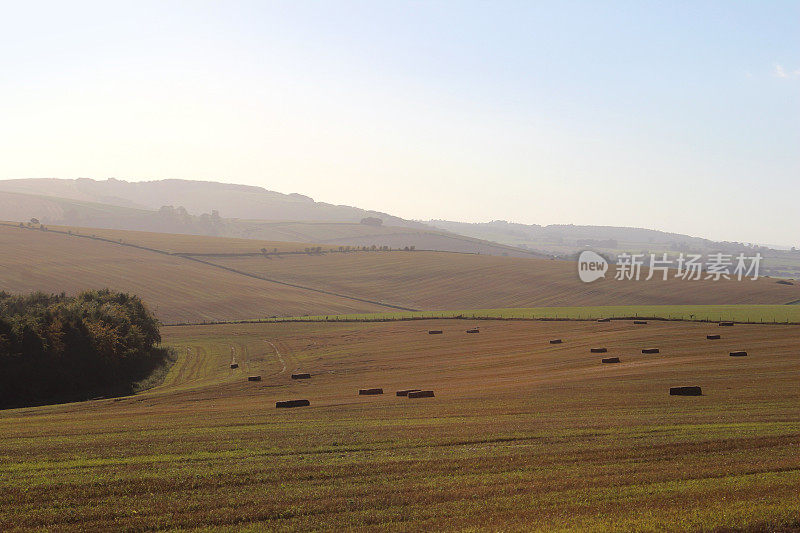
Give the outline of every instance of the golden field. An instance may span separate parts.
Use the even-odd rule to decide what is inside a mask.
[[[164,323],[261,319],[273,316],[326,315],[431,310],[521,308],[547,306],[762,305],[777,305],[800,300],[800,285],[780,285],[767,277],[756,281],[698,281],[662,280],[620,282],[608,279],[585,285],[578,280],[573,262],[442,252],[367,252],[228,257],[220,254],[241,253],[248,240],[132,232],[132,238],[122,244],[75,235],[0,225],[0,244],[5,253],[0,257],[0,290],[11,292],[48,291],[73,293],[83,289],[106,287],[138,293]],[[219,255],[197,255],[196,260],[175,255],[171,252]],[[97,230],[102,237],[117,237],[123,233]],[[282,242],[283,250],[289,251],[302,245]],[[165,253],[138,248],[132,245],[153,247]]]
[[[480,334],[466,334],[473,321],[444,320],[411,322],[217,325],[165,327],[165,341],[177,349],[180,357],[162,385],[138,396],[0,412],[0,530],[37,529],[58,531],[169,530],[495,530],[516,531],[574,529],[595,531],[770,530],[800,528],[800,390],[797,386],[800,327],[747,325],[724,328],[708,324],[678,323],[513,322],[480,321]],[[667,390],[674,385],[701,385],[703,397],[671,397]],[[436,398],[414,399],[396,397],[394,391],[407,388],[431,388]],[[275,400],[310,399],[310,407],[275,410]],[[384,396],[358,396],[363,387],[384,387]],[[298,369],[313,374],[310,380],[294,381],[288,375]],[[605,355],[621,357],[620,364],[600,364]],[[608,355],[589,354],[593,346],[608,347]],[[732,350],[748,350],[748,357],[729,357]],[[706,341],[707,333],[722,333],[722,340]],[[641,349],[655,347],[661,353],[642,356]],[[250,374],[262,375],[261,382],[247,382]],[[428,335],[428,329],[442,329],[443,335]],[[232,356],[241,366],[230,370]]]

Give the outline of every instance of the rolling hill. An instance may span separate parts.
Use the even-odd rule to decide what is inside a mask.
[[[218,211],[221,217],[245,219],[341,222],[357,222],[366,217],[379,217],[387,224],[395,226],[424,227],[424,225],[387,214],[354,207],[322,203],[300,194],[282,194],[259,187],[213,182],[170,179],[142,182],[129,182],[112,178],[101,181],[89,179],[40,179],[0,180],[0,191],[55,197],[85,202],[106,204],[121,207],[155,210],[167,205],[182,206],[191,214],[210,213],[214,210]]]
[[[291,313],[304,314],[317,313],[321,310],[351,312],[387,310],[392,308],[376,304],[262,280],[237,274],[177,256],[76,236],[70,236],[49,231],[0,226],[0,273],[0,290],[18,293],[38,291],[73,294],[85,289],[106,287],[139,295],[161,320],[166,322],[235,320]]]
[[[255,319],[273,316],[290,316],[384,312],[396,310],[432,310],[531,307],[544,306],[782,304],[800,300],[800,286],[778,284],[772,279],[738,282],[660,280],[620,282],[608,279],[585,285],[577,279],[575,262],[428,251],[387,251],[329,252],[324,246],[322,254],[298,252],[304,245],[212,237],[112,231],[95,234],[62,228],[55,232],[4,224],[0,228],[0,243],[2,247],[0,289],[10,292],[44,291],[73,293],[83,289],[105,287],[138,293],[154,310],[160,319],[169,323]],[[262,255],[259,248],[279,248],[281,253]]]
[[[111,234],[104,230],[125,230],[145,232],[228,237],[256,241],[302,243],[332,246],[388,246],[393,248],[414,247],[422,249],[516,256],[538,256],[534,252],[419,225],[374,225],[361,223],[360,219],[352,222],[285,220],[272,221],[223,218],[214,212],[192,215],[183,207],[163,206],[157,210],[143,209],[91,202],[82,200],[0,191],[0,212],[6,220],[24,222],[34,218],[49,226],[62,225],[82,233]],[[252,242],[252,250],[259,250],[263,245]],[[131,239],[129,235],[122,234],[121,238]]]
[[[428,310],[475,309],[506,307],[629,305],[783,304],[800,300],[800,286],[779,284],[771,279],[736,281],[685,281],[677,279],[641,281],[619,281],[609,278],[586,284],[577,279],[576,263],[568,261],[426,252],[399,252],[368,254],[335,254],[285,257],[277,261],[262,257],[226,257],[208,258],[211,262],[242,271],[294,283],[307,284],[370,299],[381,298],[402,306]]]

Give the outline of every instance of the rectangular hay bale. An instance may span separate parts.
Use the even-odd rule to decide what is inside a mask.
[[[295,407],[310,406],[309,400],[303,399],[294,400],[276,401],[276,408],[288,408]]]
[[[434,397],[434,392],[431,390],[418,390],[420,391],[409,392],[407,396],[409,398],[427,398]]]
[[[700,386],[679,386],[677,387],[670,387],[669,391],[670,395],[695,396],[699,396],[703,394]]]
[[[603,363],[620,363],[620,359],[617,357],[611,357],[609,358],[604,358],[600,361]]]
[[[261,376],[259,375],[251,375],[253,376],[248,376],[248,381],[254,382],[261,381]]]
[[[311,377],[310,373],[297,373],[291,375],[291,379],[296,379],[294,380],[303,379],[310,379]]]
[[[359,395],[378,395],[383,394],[383,389],[381,388],[369,388],[367,389],[359,389]]]
[[[417,392],[421,390],[419,389],[407,389],[403,390],[399,390],[396,392],[396,396],[401,396],[406,397],[409,393],[413,392]]]
[[[596,348],[590,348],[590,353],[607,353],[607,348],[603,347],[600,347]]]

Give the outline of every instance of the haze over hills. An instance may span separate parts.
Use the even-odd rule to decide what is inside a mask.
[[[300,194],[284,194],[253,186],[213,182],[169,179],[143,182],[130,182],[113,178],[101,181],[83,178],[75,179],[28,179],[0,181],[0,191],[40,195],[124,207],[143,209],[157,209],[169,205],[184,207],[189,213],[196,214],[218,212],[221,217],[245,219],[342,222],[357,222],[366,217],[380,217],[386,224],[398,226],[424,227],[420,224],[387,214],[353,207],[316,202],[311,198]]]
[[[764,274],[792,278],[800,277],[800,252],[772,249],[741,243],[718,242],[703,238],[648,229],[604,226],[529,225],[498,221],[483,223],[467,223],[441,220],[411,221],[385,213],[353,207],[316,202],[301,194],[283,194],[258,187],[212,182],[177,180],[134,182],[112,179],[100,181],[89,179],[23,179],[0,181],[0,220],[24,221],[34,217],[46,224],[220,236],[271,241],[301,242],[335,246],[389,246],[498,255],[571,257],[586,248],[611,254],[623,252],[648,253],[664,252],[675,253],[752,252],[757,249],[765,256]]]
[[[0,181],[0,220],[23,222],[34,218],[49,225],[222,236],[257,240],[299,242],[337,246],[370,246],[398,248],[413,247],[424,249],[500,255],[530,256],[538,254],[515,247],[463,236],[383,213],[316,202],[299,194],[286,195],[255,187],[208,182],[173,180],[133,183],[113,179],[104,181],[82,180],[37,179]]]

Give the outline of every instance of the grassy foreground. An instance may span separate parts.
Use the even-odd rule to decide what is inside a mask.
[[[476,322],[449,320],[428,322],[240,324],[164,328],[165,338],[181,355],[162,386],[134,397],[0,412],[0,530],[265,530],[496,530],[515,531],[576,529],[593,531],[756,530],[800,527],[800,390],[797,386],[800,327],[739,325],[729,329],[702,323],[662,322],[635,327],[631,322],[479,322],[480,334],[465,334]],[[415,400],[394,396],[394,390],[412,387],[435,389],[436,398]],[[703,397],[673,397],[666,393],[672,385],[701,385]],[[616,365],[601,364],[588,348],[601,345],[623,361]],[[275,410],[276,399],[309,398],[311,407]],[[357,396],[361,387],[384,387],[386,394],[372,397]],[[307,382],[288,378],[295,369],[313,374]],[[729,358],[729,350],[748,350],[749,357]],[[644,347],[659,347],[661,354],[641,355]],[[723,333],[720,341],[705,340],[708,332]],[[262,375],[262,382],[247,382],[250,374]],[[443,335],[428,335],[427,329],[443,329]]]
[[[721,321],[732,321],[746,323],[784,323],[800,324],[800,305],[664,305],[656,306],[635,305],[629,306],[549,307],[461,310],[346,314],[338,315],[322,315],[268,319],[275,322],[286,321],[339,321],[356,320],[371,321],[452,318],[543,319],[589,320],[603,318],[628,318],[635,317],[661,319],[710,322]]]

